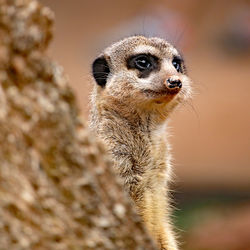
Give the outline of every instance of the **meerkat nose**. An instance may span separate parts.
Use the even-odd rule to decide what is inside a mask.
[[[182,81],[181,83],[180,79],[169,78],[167,81],[167,87],[172,89],[173,88],[181,88],[182,86]]]

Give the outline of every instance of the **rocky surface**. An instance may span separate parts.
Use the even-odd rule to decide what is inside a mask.
[[[129,199],[125,195],[102,146],[94,138],[81,120],[75,103],[75,99],[61,68],[53,62],[45,55],[45,51],[52,37],[53,13],[47,8],[32,0],[0,0],[0,150],[0,249],[7,249],[151,249],[155,248],[133,208]]]

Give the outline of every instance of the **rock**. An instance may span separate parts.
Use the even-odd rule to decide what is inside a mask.
[[[46,7],[41,6],[37,1],[29,0],[0,0],[0,155],[0,249],[61,249],[156,249],[139,219],[129,199],[124,192],[102,145],[95,140],[80,117],[74,95],[69,87],[61,67],[52,62],[44,53],[52,37],[53,13]]]

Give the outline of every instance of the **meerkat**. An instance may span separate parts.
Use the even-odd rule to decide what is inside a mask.
[[[168,194],[168,184],[171,179],[171,156],[169,151],[170,147],[167,138],[167,123],[169,115],[177,105],[191,96],[191,81],[187,75],[183,59],[177,49],[165,40],[156,37],[148,38],[141,36],[132,36],[117,42],[104,50],[94,61],[92,65],[92,72],[95,83],[91,98],[92,107],[90,127],[104,143],[110,153],[113,162],[116,170],[122,178],[125,187],[134,201],[138,211],[142,218],[149,232],[158,244],[160,249],[171,250],[177,250],[178,247],[170,220],[170,208]]]

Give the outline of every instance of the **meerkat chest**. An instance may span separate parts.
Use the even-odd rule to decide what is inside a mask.
[[[122,172],[126,172],[130,170],[140,175],[149,169],[164,168],[166,167],[167,157],[167,143],[165,126],[160,126],[157,128],[151,128],[150,124],[146,123],[139,119],[135,122],[131,123],[116,113],[113,113],[108,116],[106,114],[105,119],[100,119],[99,122],[101,126],[100,134],[113,158],[116,168]]]
[[[151,169],[155,169],[159,168],[164,169],[167,167],[168,156],[168,144],[166,138],[166,134],[160,130],[156,132],[148,131],[146,132],[140,129],[136,129],[128,130],[124,129],[122,134],[124,135],[120,138],[121,146],[116,148],[123,149],[124,155],[130,164],[133,169],[137,169],[143,172]]]
[[[167,164],[168,160],[169,156],[170,158],[168,147],[169,149],[166,133],[160,130],[161,131],[154,131],[151,136],[151,149],[152,159],[154,162],[153,164],[157,166],[162,166],[160,167],[165,168]]]

